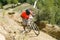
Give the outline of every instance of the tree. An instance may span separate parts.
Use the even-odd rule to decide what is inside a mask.
[[[19,2],[23,3],[27,1],[25,0],[19,0]]]
[[[34,2],[34,6],[33,7],[35,8],[38,1],[39,0],[37,0]]]
[[[1,1],[0,4],[0,8],[3,8],[2,5]]]
[[[34,5],[35,0],[26,0],[26,2],[30,3],[30,4]]]
[[[15,3],[18,3],[18,0],[14,0],[10,2],[17,4]]]
[[[40,13],[38,14],[40,17],[39,16],[40,22],[42,20],[46,20],[46,18],[50,23],[55,24],[56,24],[56,20],[59,20],[55,18],[58,16],[56,16],[56,12],[58,15],[58,9],[60,9],[60,5],[58,4],[60,4],[60,0],[38,0],[37,7],[39,10],[40,8]],[[46,14],[50,14],[48,15]],[[47,16],[47,18],[45,17]],[[59,13],[60,13],[60,12],[59,11]],[[40,14],[41,15],[39,15],[39,14]]]
[[[8,4],[11,4],[11,1],[13,0],[6,0]]]

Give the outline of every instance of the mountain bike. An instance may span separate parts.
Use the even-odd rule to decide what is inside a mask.
[[[26,32],[30,32],[32,29],[34,33],[38,36],[40,33],[39,27],[38,27],[32,19],[28,20],[31,22],[27,24],[29,24],[30,25],[26,25],[28,26],[24,28],[28,31]]]

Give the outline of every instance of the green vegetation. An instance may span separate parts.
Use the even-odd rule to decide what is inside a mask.
[[[38,21],[44,20],[42,21],[47,21],[52,24],[55,24],[60,25],[60,0],[38,0],[37,5],[38,10],[39,9],[38,17]],[[35,0],[0,0],[0,8],[2,8],[2,6],[8,4],[13,4],[11,3],[15,4],[20,2],[21,3],[25,3],[26,2],[32,5],[34,5]]]
[[[40,15],[40,20],[45,20],[50,22],[48,23],[56,24],[60,25],[60,20],[59,22],[60,16],[60,0],[39,0],[37,4],[37,8],[41,10],[39,11],[41,11],[39,17]]]

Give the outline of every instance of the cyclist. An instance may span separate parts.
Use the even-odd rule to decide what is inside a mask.
[[[23,26],[24,32],[26,32],[25,28],[28,24],[29,22],[29,18],[31,18],[33,13],[31,9],[27,9],[21,13],[22,20],[23,22]]]

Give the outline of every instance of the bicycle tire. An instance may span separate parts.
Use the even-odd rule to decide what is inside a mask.
[[[34,23],[33,25],[33,29],[34,33],[38,36],[40,33],[40,31],[37,25]]]
[[[26,25],[25,30],[29,33],[31,31],[31,27],[27,26]]]

